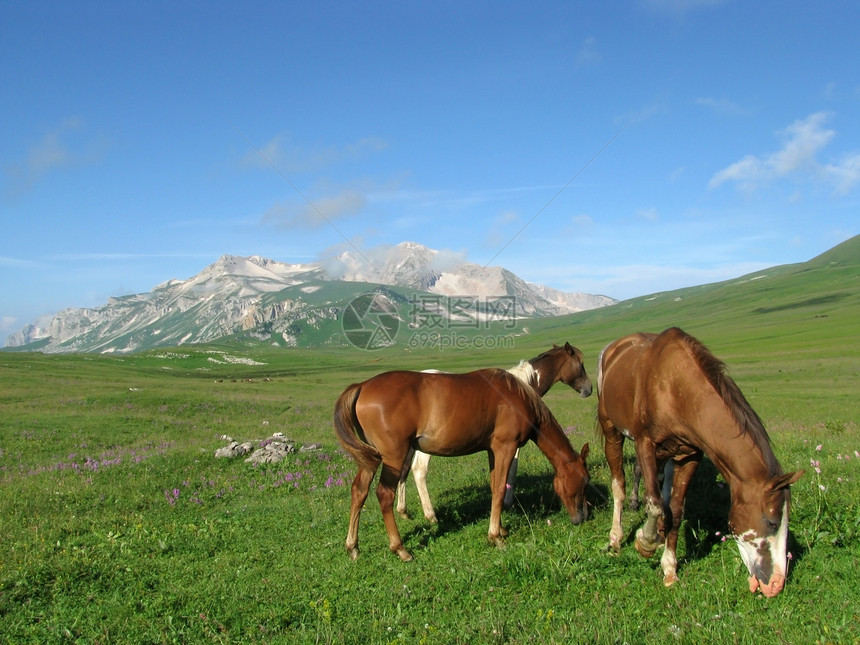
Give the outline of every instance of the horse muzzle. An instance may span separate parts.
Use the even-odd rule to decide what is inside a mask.
[[[576,510],[576,512],[570,515],[571,524],[578,525],[589,519],[589,507],[587,502],[583,502],[582,506]]]
[[[568,385],[574,389],[580,394],[581,398],[586,398],[591,395],[593,390],[591,380],[587,378],[582,382],[578,380]]]
[[[749,572],[748,582],[750,593],[760,591],[767,597],[773,597],[780,593],[784,587],[786,578],[786,565],[778,563],[782,558],[774,557],[773,549],[780,550],[772,538],[762,540],[738,541],[739,550]]]
[[[771,577],[769,581],[765,583],[755,576],[750,576],[748,580],[750,592],[754,593],[759,589],[764,596],[771,598],[774,597],[781,592],[785,584],[785,576],[779,573],[775,573]]]

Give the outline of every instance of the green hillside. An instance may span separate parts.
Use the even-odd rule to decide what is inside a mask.
[[[246,332],[212,344],[153,349],[126,355],[0,352],[0,527],[5,549],[0,561],[0,641],[36,643],[82,642],[401,643],[746,643],[765,633],[784,643],[857,643],[858,605],[854,572],[860,547],[860,353],[860,237],[806,263],[778,267],[718,284],[661,293],[570,316],[435,330],[465,340],[462,348],[415,344],[413,334],[428,332],[405,326],[391,347],[367,352],[347,344],[288,349]],[[679,325],[705,342],[719,356],[763,420],[783,469],[807,471],[792,488],[789,547],[792,559],[786,589],[774,599],[748,593],[745,566],[727,533],[728,491],[707,459],[691,485],[679,546],[679,585],[663,588],[658,558],[642,559],[630,544],[645,512],[623,509],[627,542],[616,557],[606,552],[612,513],[609,470],[595,433],[596,396],[583,399],[556,385],[544,399],[577,448],[590,441],[591,519],[573,527],[552,492],[552,468],[538,449],[528,445],[521,451],[514,507],[502,515],[510,534],[503,550],[486,545],[489,498],[486,455],[434,460],[428,482],[440,524],[425,522],[411,483],[407,493],[413,516],[397,521],[414,562],[404,564],[389,552],[378,503],[371,493],[361,519],[362,556],[353,563],[343,550],[355,466],[338,445],[332,429],[332,404],[346,385],[394,368],[465,370],[491,365],[507,367],[566,340],[583,349],[592,378],[603,345],[627,332]],[[213,456],[229,437],[262,443],[276,431],[311,449],[262,466]],[[328,298],[321,290],[312,294],[324,308]]]
[[[497,349],[458,351],[437,347],[411,348],[408,341],[415,331],[401,326],[397,344],[390,348],[371,353],[377,360],[398,361],[397,356],[423,356],[433,364],[440,362],[440,354],[451,366],[507,363],[528,356],[550,344],[569,340],[594,357],[606,343],[624,334],[642,330],[659,331],[670,326],[679,326],[704,340],[718,354],[728,352],[729,357],[787,352],[798,353],[811,352],[818,356],[841,357],[858,351],[856,328],[860,322],[860,235],[805,263],[779,266],[723,282],[659,293],[627,300],[612,306],[564,316],[519,320],[514,328],[507,324],[438,330],[440,334],[453,333],[471,339],[478,337],[513,337],[513,347],[506,345]],[[248,333],[223,339],[226,346],[262,347]],[[364,354],[347,345],[337,354],[341,360],[361,359]],[[342,330],[327,328],[318,332],[340,334],[343,343]],[[270,360],[278,363],[277,353]]]
[[[859,375],[860,359],[860,235],[805,263],[776,267],[728,281],[634,298],[613,306],[560,317],[519,320],[514,327],[506,323],[433,330],[441,339],[463,341],[460,347],[414,342],[419,335],[428,333],[402,324],[394,346],[366,352],[347,343],[338,320],[329,320],[303,333],[314,336],[316,348],[278,348],[252,331],[226,337],[216,344],[182,346],[169,362],[170,369],[185,369],[234,379],[249,371],[260,377],[348,371],[355,381],[387,369],[436,369],[463,371],[490,366],[509,366],[540,353],[553,344],[569,341],[584,351],[588,368],[594,375],[599,352],[611,340],[636,331],[658,331],[676,325],[700,339],[725,362],[755,404],[758,386],[778,395],[763,402],[764,411],[809,418],[827,416],[830,409],[859,410],[854,390],[857,380],[832,379],[831,373]],[[121,360],[161,368],[166,349],[158,349],[132,355]],[[213,350],[244,356],[260,364],[254,367],[212,362]],[[386,287],[386,295],[397,302],[405,318],[408,294]],[[815,382],[814,396],[797,387],[797,383]],[[832,381],[832,386],[822,389],[821,381]],[[344,299],[350,294],[329,294]]]

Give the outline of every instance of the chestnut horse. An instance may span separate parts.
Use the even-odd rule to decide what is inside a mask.
[[[646,523],[636,532],[635,547],[643,556],[650,557],[665,538],[665,548],[661,562],[666,587],[676,582],[676,547],[687,487],[704,454],[709,457],[729,485],[731,497],[728,525],[750,575],[748,580],[751,593],[759,589],[770,598],[782,591],[787,571],[787,542],[791,486],[804,472],[784,473],[771,448],[766,429],[733,380],[725,372],[725,366],[698,341],[676,327],[658,334],[638,333],[614,341],[601,352],[598,369],[598,420],[603,433],[605,454],[611,471],[614,504],[609,548],[618,552],[623,537],[621,515],[626,490],[621,453],[625,437],[633,439],[645,486]],[[665,489],[671,499],[661,499],[657,476],[659,463],[674,462],[674,479]]]
[[[524,360],[507,371],[512,374],[536,390],[542,398],[556,382],[562,382],[580,393],[582,399],[592,394],[592,384],[586,373],[583,354],[579,349],[567,342],[562,346],[555,345],[549,350],[532,359]],[[411,469],[425,518],[432,523],[436,523],[437,519],[426,482],[430,459],[429,454],[416,450],[410,468],[404,469],[397,487],[396,508],[401,517],[408,518],[406,496],[406,479]],[[518,455],[517,450],[507,480],[504,508],[510,508],[512,501],[512,486],[516,474]]]
[[[389,548],[404,561],[413,559],[402,543],[393,511],[394,490],[413,448],[432,455],[456,456],[488,451],[492,498],[488,539],[490,543],[501,546],[506,532],[501,525],[501,515],[507,474],[516,450],[531,439],[548,458],[555,470],[554,487],[575,525],[587,515],[585,491],[589,478],[585,462],[589,449],[587,442],[579,455],[573,449],[557,421],[535,391],[503,369],[485,369],[463,374],[428,373],[405,371],[385,372],[361,383],[349,385],[336,401],[333,426],[341,444],[359,466],[351,490],[351,507],[346,549],[351,558],[357,559],[359,516],[377,469],[383,465],[376,491],[389,539]]]

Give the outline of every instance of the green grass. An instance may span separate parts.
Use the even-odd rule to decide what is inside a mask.
[[[376,352],[341,349],[281,350],[237,337],[211,347],[183,347],[124,356],[0,354],[0,641],[20,643],[286,642],[291,643],[730,643],[859,643],[860,597],[855,579],[860,555],[860,345],[857,334],[860,311],[857,264],[824,260],[773,271],[764,278],[698,287],[564,318],[530,321],[513,348],[496,351],[410,351],[402,345]],[[353,563],[343,550],[354,467],[336,443],[330,421],[334,399],[347,384],[391,368],[469,369],[489,365],[508,366],[567,339],[585,351],[592,376],[601,346],[630,330],[659,330],[675,323],[701,339],[722,359],[764,421],[784,469],[808,471],[792,489],[791,570],[785,591],[773,600],[747,593],[745,569],[734,544],[723,541],[729,497],[706,460],[691,487],[679,548],[681,584],[665,590],[657,559],[643,560],[628,543],[617,557],[605,553],[610,523],[609,472],[594,433],[595,398],[583,400],[559,385],[544,398],[578,448],[592,441],[593,518],[574,528],[552,492],[550,465],[533,444],[522,451],[515,507],[502,516],[511,533],[504,550],[486,545],[489,505],[485,455],[433,460],[428,481],[441,523],[425,523],[411,482],[408,499],[414,517],[398,524],[415,561],[405,564],[389,552],[377,502],[371,494],[361,519],[361,557]],[[225,434],[237,439],[262,439],[278,431],[304,444],[321,443],[320,451],[296,454],[281,464],[258,467],[212,456]],[[625,531],[634,531],[644,515],[624,510]]]

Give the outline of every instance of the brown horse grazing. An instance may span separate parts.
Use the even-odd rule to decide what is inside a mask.
[[[761,590],[769,598],[782,591],[787,571],[787,543],[790,497],[789,486],[797,481],[804,471],[784,473],[772,450],[762,422],[732,379],[725,374],[725,366],[698,341],[675,327],[658,334],[638,333],[620,339],[607,346],[600,355],[598,370],[598,418],[605,440],[605,453],[611,471],[614,506],[609,548],[618,552],[622,538],[621,511],[626,492],[621,450],[625,437],[633,439],[645,486],[646,522],[636,533],[635,546],[641,555],[650,557],[665,537],[665,548],[661,563],[666,587],[677,581],[675,553],[687,487],[704,454],[711,459],[730,487],[731,501],[728,524],[749,573],[749,591]],[[661,499],[657,480],[658,463],[674,462],[674,477],[669,500]]]
[[[555,470],[554,487],[576,525],[587,515],[585,491],[590,479],[585,464],[589,449],[587,442],[579,455],[573,449],[558,423],[535,391],[502,369],[486,369],[463,374],[428,373],[405,371],[385,372],[361,383],[351,385],[337,399],[334,414],[334,426],[340,443],[358,464],[358,471],[352,484],[351,510],[346,548],[352,558],[357,559],[359,516],[377,468],[382,464],[382,470],[376,491],[389,538],[389,549],[405,561],[413,559],[402,543],[393,511],[394,490],[413,448],[432,455],[456,456],[488,451],[491,480],[492,501],[488,541],[501,547],[505,533],[500,521],[507,474],[516,450],[531,439],[547,457]]]
[[[578,392],[584,399],[592,394],[592,385],[584,366],[584,356],[580,350],[566,342],[563,346],[556,345],[534,358],[522,361],[507,371],[535,389],[542,398],[555,383],[562,382]],[[397,487],[396,508],[401,517],[408,518],[406,496],[406,477],[412,471],[425,518],[432,523],[437,523],[435,511],[427,488],[426,480],[429,467],[430,455],[416,449],[410,467],[404,469]],[[509,508],[512,504],[513,484],[516,474],[518,454],[515,454],[506,484],[506,494],[503,508]]]

